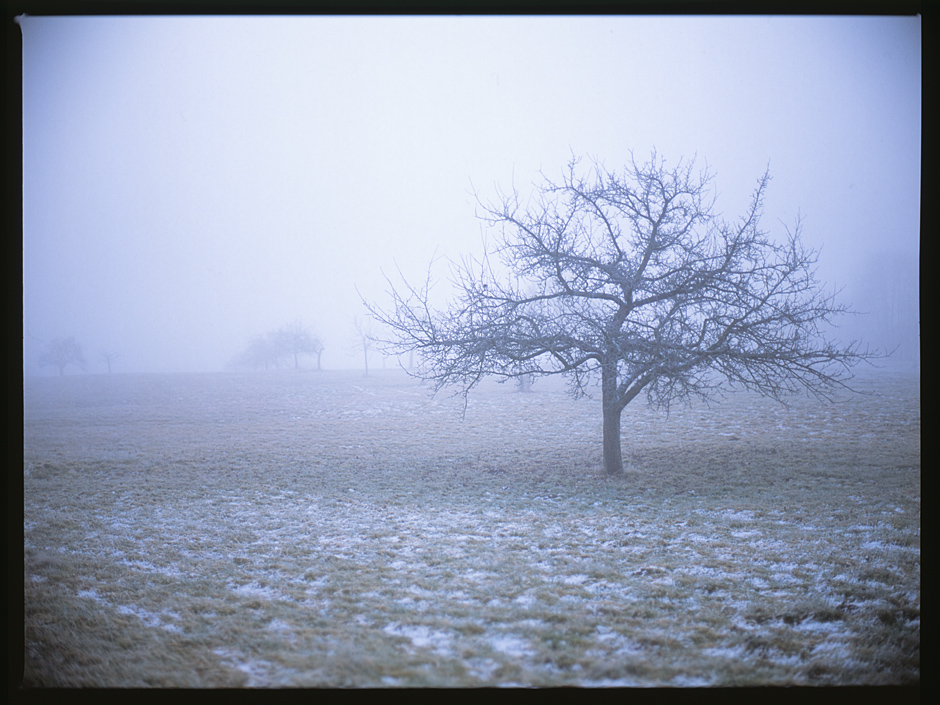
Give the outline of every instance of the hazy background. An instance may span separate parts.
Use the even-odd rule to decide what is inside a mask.
[[[619,168],[632,150],[644,161],[653,147],[671,163],[696,155],[715,172],[719,211],[732,219],[742,212],[759,176],[769,166],[773,179],[765,204],[764,226],[779,234],[801,212],[809,244],[822,247],[820,276],[845,288],[844,299],[869,315],[845,321],[845,336],[862,335],[879,347],[900,345],[899,358],[917,360],[920,175],[921,32],[918,18],[503,18],[54,18],[23,19],[24,226],[23,255],[25,374],[58,374],[36,362],[49,340],[74,335],[82,345],[91,373],[107,372],[101,352],[120,353],[114,371],[222,371],[252,336],[299,320],[322,336],[324,368],[360,367],[362,356],[350,348],[354,316],[364,315],[358,294],[382,301],[382,271],[419,278],[433,255],[456,258],[479,249],[481,233],[472,188],[488,199],[498,185],[528,190],[540,171],[556,179],[573,152]]]

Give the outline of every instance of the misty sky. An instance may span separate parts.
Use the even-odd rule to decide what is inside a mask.
[[[482,225],[475,217],[474,187],[485,200],[514,185],[525,194],[541,172],[557,179],[573,152],[617,168],[633,153],[643,161],[654,147],[670,164],[695,155],[715,173],[719,212],[736,220],[768,165],[772,176],[763,225],[778,235],[802,213],[808,243],[822,249],[820,274],[845,288],[846,300],[865,296],[865,278],[888,260],[917,280],[920,192],[921,35],[919,18],[502,17],[272,18],[28,18],[23,21],[24,226],[23,249],[25,372],[39,373],[35,357],[51,339],[73,335],[82,343],[91,372],[106,372],[101,352],[121,353],[115,371],[221,371],[251,336],[299,320],[324,338],[324,368],[357,367],[362,357],[350,349],[353,316],[364,314],[358,294],[382,301],[382,271],[419,278],[433,255],[456,258],[479,250]]]

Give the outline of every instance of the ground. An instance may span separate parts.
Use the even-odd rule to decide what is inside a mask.
[[[602,474],[600,401],[573,399],[554,380],[540,380],[529,394],[490,382],[470,395],[468,406],[429,391],[400,371],[350,372],[306,371],[205,375],[85,375],[25,379],[24,416],[25,686],[358,687],[517,685],[635,686],[917,684],[920,674],[920,404],[918,371],[895,369],[863,372],[855,384],[863,394],[845,394],[833,405],[798,396],[787,407],[748,393],[731,393],[718,404],[673,410],[668,417],[636,402],[622,416],[626,476],[612,480]]]

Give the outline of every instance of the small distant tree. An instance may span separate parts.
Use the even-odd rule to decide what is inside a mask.
[[[516,378],[516,385],[517,391],[524,393],[532,392],[531,391],[536,377],[532,374],[522,374]]]
[[[367,318],[361,320],[358,316],[353,318],[353,326],[355,330],[353,341],[353,348],[362,351],[364,358],[364,377],[369,377],[368,357],[370,349],[374,346],[375,339],[371,319]]]
[[[272,362],[275,369],[280,369],[280,364],[282,359],[291,355],[291,347],[288,333],[285,328],[280,328],[275,330],[270,331],[265,335],[270,351]]]
[[[291,324],[280,329],[276,333],[279,348],[293,358],[294,368],[299,370],[299,357],[303,355],[317,355],[318,371],[320,367],[320,360],[324,347],[320,339],[298,321]]]
[[[248,343],[244,350],[235,357],[234,365],[240,367],[246,367],[252,370],[257,370],[262,369],[267,370],[277,364],[276,355],[270,335],[255,335]]]
[[[47,350],[39,356],[39,364],[43,367],[52,366],[58,368],[60,376],[64,374],[64,369],[71,364],[76,366],[84,371],[87,366],[79,343],[71,336],[64,339],[55,339],[47,346]]]
[[[315,354],[317,358],[317,370],[319,371],[322,369],[321,364],[322,353],[324,352],[325,348],[321,338],[315,335],[312,339],[310,348],[313,354]]]
[[[109,375],[112,371],[112,365],[121,355],[117,353],[113,352],[102,352],[101,357],[106,363]]]
[[[286,358],[293,361],[294,369],[299,368],[299,357],[303,355],[317,355],[317,368],[320,369],[320,361],[324,347],[320,338],[307,329],[299,321],[294,323],[252,338],[244,350],[235,357],[232,364],[238,367],[246,367],[253,370],[279,368],[282,360]]]
[[[465,396],[485,376],[567,375],[575,395],[583,395],[600,382],[605,470],[609,475],[622,475],[621,413],[642,391],[652,406],[668,409],[671,403],[718,397],[723,381],[776,399],[803,390],[825,400],[850,377],[854,364],[879,355],[861,351],[858,343],[839,346],[827,340],[828,322],[848,310],[815,279],[816,252],[802,246],[800,221],[778,244],[759,226],[769,174],[760,178],[747,211],[732,223],[714,213],[709,174],[686,161],[670,168],[654,153],[646,164],[630,163],[619,173],[596,164],[585,176],[574,158],[558,184],[545,178],[533,200],[524,200],[514,191],[492,203],[479,202],[483,220],[500,229],[494,248],[486,248],[481,258],[453,266],[458,299],[442,311],[430,304],[431,272],[422,286],[389,284],[392,303],[388,309],[366,304],[373,317],[393,331],[380,345],[393,352],[419,351],[422,363],[415,375],[433,381],[436,389],[456,384]]]

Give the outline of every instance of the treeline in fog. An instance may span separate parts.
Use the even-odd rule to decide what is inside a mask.
[[[300,368],[300,358],[305,357],[316,357],[317,370],[321,369],[322,354],[325,348],[321,338],[298,321],[293,323],[251,338],[244,349],[235,356],[230,367],[255,370],[281,369],[281,367]]]

